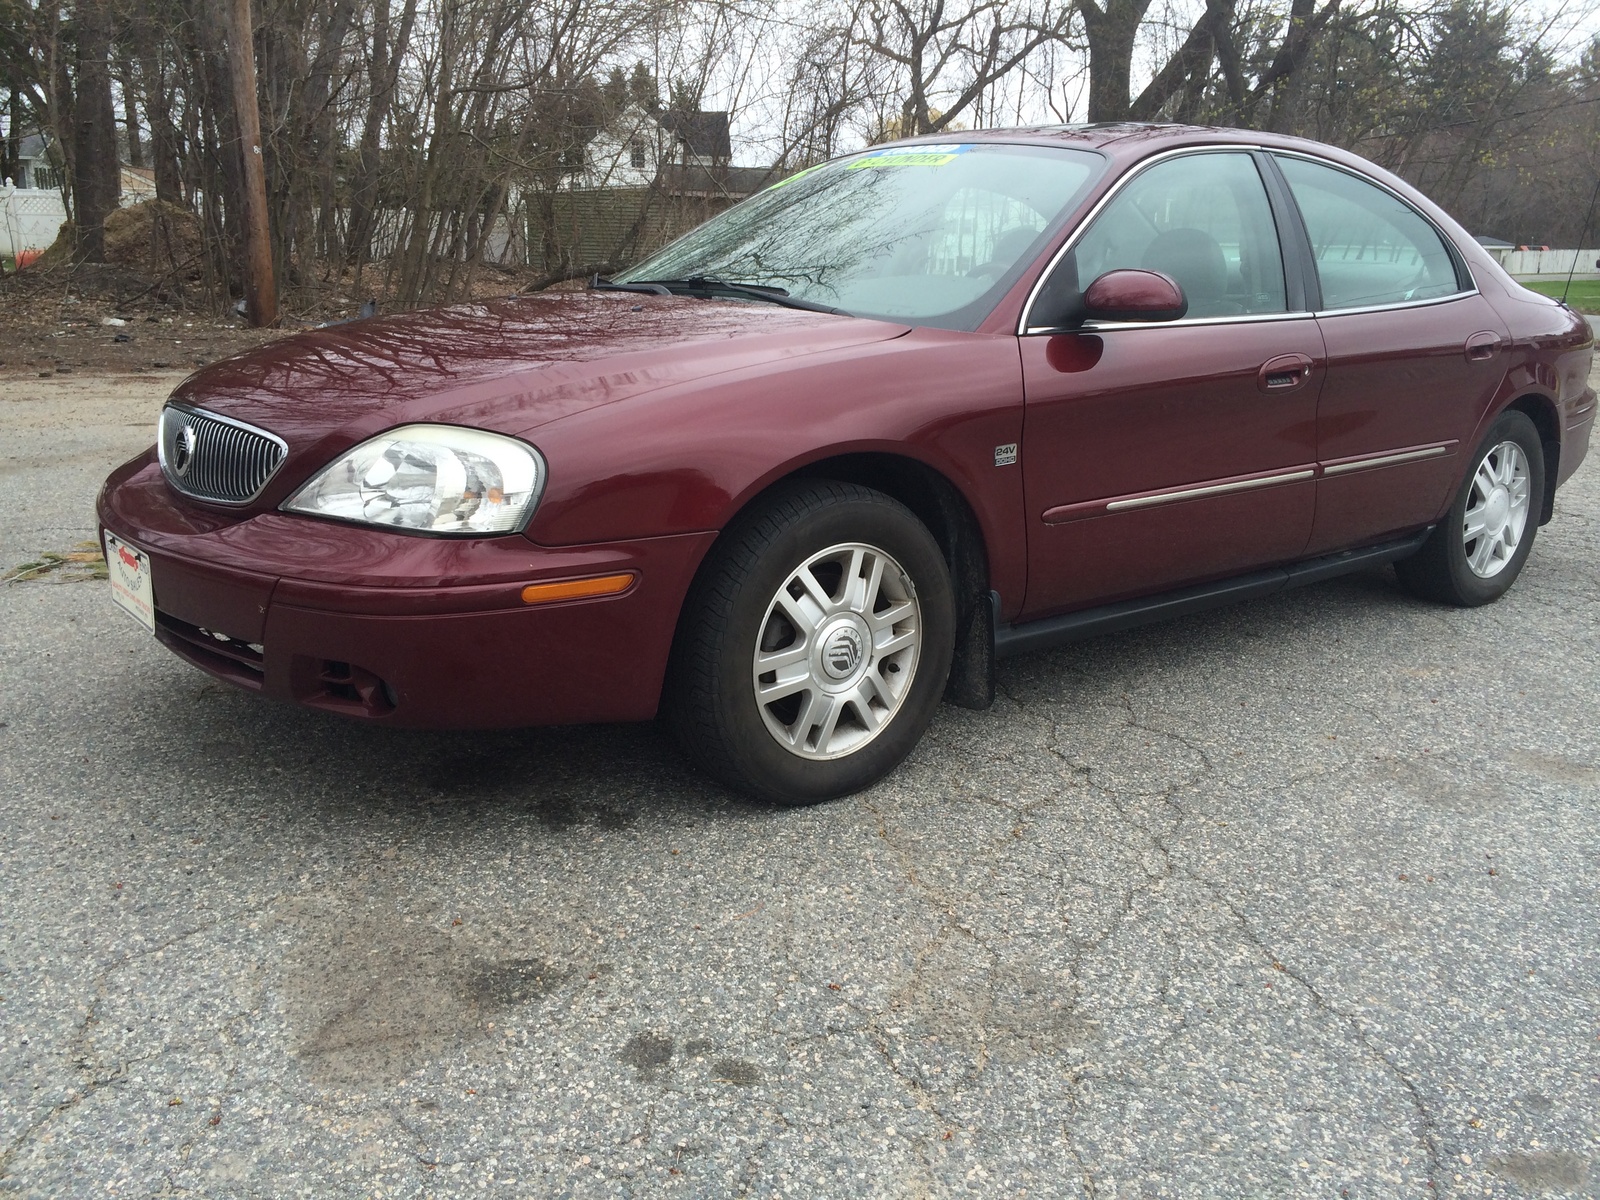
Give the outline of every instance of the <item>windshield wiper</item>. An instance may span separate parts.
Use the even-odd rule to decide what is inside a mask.
[[[587,283],[590,290],[618,291],[668,296],[672,295],[671,290],[659,283],[615,283],[602,278],[597,272]]]
[[[590,287],[597,290],[616,290],[669,295],[681,292],[708,297],[718,293],[775,304],[788,308],[839,315],[849,315],[840,309],[793,297],[783,288],[775,286],[733,282],[700,276],[686,278],[616,283],[596,277],[591,281]]]

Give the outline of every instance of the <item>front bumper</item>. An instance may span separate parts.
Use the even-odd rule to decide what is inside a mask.
[[[694,571],[716,535],[701,533],[580,547],[544,548],[516,535],[472,540],[425,538],[276,513],[242,517],[181,501],[166,486],[152,451],[112,473],[96,505],[101,526],[150,554],[158,640],[195,666],[236,686],[302,705],[398,727],[485,728],[649,719],[656,713],[677,616]],[[629,590],[613,596],[527,606],[520,595],[527,584],[626,572],[637,575]]]

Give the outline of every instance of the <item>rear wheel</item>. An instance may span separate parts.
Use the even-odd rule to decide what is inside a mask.
[[[913,749],[931,720],[944,688],[953,649],[954,603],[948,570],[936,541],[911,512],[887,495],[856,485],[817,481],[784,492],[732,529],[695,588],[675,650],[668,717],[694,763],[737,790],[786,805],[811,803],[858,791],[886,775]]]
[[[1494,422],[1472,460],[1473,464],[1448,514],[1416,555],[1395,565],[1400,581],[1417,595],[1461,606],[1475,606],[1495,601],[1512,586],[1532,548],[1538,524],[1536,505],[1544,494],[1543,446],[1533,422],[1520,411],[1507,411]]]

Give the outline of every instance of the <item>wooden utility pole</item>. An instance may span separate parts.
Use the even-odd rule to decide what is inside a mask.
[[[117,206],[120,189],[120,171],[115,134],[115,123],[109,62],[112,20],[107,0],[80,0],[76,10],[78,24],[76,57],[77,91],[73,124],[74,153],[72,163],[75,234],[75,256],[79,261],[105,262],[104,222]]]
[[[243,169],[242,179],[243,273],[247,320],[255,327],[273,326],[277,320],[277,298],[273,271],[252,35],[250,0],[232,0],[229,6],[228,47]]]

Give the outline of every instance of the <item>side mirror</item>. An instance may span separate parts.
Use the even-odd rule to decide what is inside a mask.
[[[1093,281],[1083,294],[1083,313],[1089,319],[1107,321],[1170,321],[1182,318],[1187,313],[1187,302],[1180,286],[1170,277],[1159,272],[1139,269],[1117,269],[1105,273]]]

